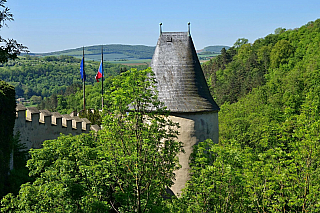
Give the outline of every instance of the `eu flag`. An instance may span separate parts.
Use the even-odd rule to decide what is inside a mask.
[[[86,77],[84,69],[84,58],[82,58],[80,66],[80,72],[81,78],[84,82],[86,79]]]

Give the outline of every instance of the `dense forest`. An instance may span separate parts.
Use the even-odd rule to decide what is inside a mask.
[[[38,109],[47,109],[51,111],[57,111],[62,114],[69,114],[74,111],[79,113],[83,108],[83,92],[81,84],[73,84],[68,86],[65,91],[57,94],[53,94],[49,97],[44,98],[42,101],[35,102],[32,98],[31,101],[36,104]],[[101,86],[101,82],[93,85],[87,85],[85,90],[86,100],[86,109],[101,109],[102,96],[101,94],[102,90]],[[113,80],[115,76],[111,76],[104,79],[104,92],[110,87]]]
[[[176,125],[151,112],[149,122],[143,122],[144,114],[134,110],[128,113],[128,104],[133,103],[142,109],[153,104],[164,117],[168,113],[157,101],[150,89],[153,81],[149,69],[142,71],[132,70],[119,75],[106,78],[106,103],[102,121],[105,128],[101,133],[74,137],[66,136],[44,143],[44,149],[31,151],[31,158],[28,162],[29,173],[37,180],[23,185],[18,195],[9,194],[2,199],[2,211],[48,211],[63,212],[67,211],[88,212],[213,212],[320,212],[320,145],[320,18],[296,29],[277,28],[274,33],[250,43],[244,38],[239,38],[231,48],[221,50],[221,54],[202,65],[210,90],[221,109],[219,113],[219,144],[214,144],[209,140],[201,142],[195,147],[191,159],[191,177],[180,197],[167,198],[163,183],[170,186],[174,168],[175,154],[181,150],[180,144],[168,138],[176,138],[177,132],[173,131],[169,135],[160,127]],[[58,110],[68,110],[72,108],[71,103],[74,99],[79,105],[82,94],[80,90],[71,95],[56,96]],[[88,86],[88,104],[93,107],[99,104],[99,95],[101,84],[93,84]],[[167,141],[165,150],[157,141]]]
[[[210,86],[211,91],[221,107],[219,114],[220,143],[214,146],[208,141],[199,144],[193,159],[193,175],[184,194],[185,210],[197,210],[207,212],[319,212],[319,190],[320,186],[319,171],[320,156],[319,147],[320,118],[319,113],[320,95],[320,20],[316,20],[297,29],[289,30],[282,28],[276,29],[275,33],[257,40],[252,44],[248,43],[246,39],[239,39],[230,50],[222,50],[221,55],[202,66]],[[209,148],[211,152],[202,151]]]
[[[37,103],[45,98],[54,94],[64,94],[66,91],[68,86],[82,84],[79,71],[81,59],[78,59],[71,56],[52,56],[38,57],[26,55],[25,57],[21,57],[14,61],[10,61],[1,65],[0,66],[0,79],[5,81],[14,86],[16,91],[16,98],[22,98],[29,99],[33,98]],[[85,71],[87,76],[86,81],[86,85],[92,85],[96,82],[95,77],[100,63],[97,61],[85,61]],[[104,66],[104,73],[105,77],[112,76],[119,74],[122,69],[128,69],[128,67],[123,65],[107,63],[105,61]],[[144,68],[147,66],[142,66],[140,67]]]

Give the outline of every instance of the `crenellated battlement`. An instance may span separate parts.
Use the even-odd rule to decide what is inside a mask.
[[[14,134],[16,134],[19,130],[20,134],[20,141],[26,145],[27,149],[34,148],[41,148],[43,141],[55,139],[60,136],[61,133],[67,135],[69,134],[76,135],[83,133],[89,133],[90,130],[98,131],[100,128],[96,125],[91,125],[91,123],[88,119],[75,116],[71,116],[67,114],[63,115],[57,112],[51,112],[47,110],[39,110],[34,107],[26,107],[20,104],[18,104],[16,108],[16,117],[14,129]]]

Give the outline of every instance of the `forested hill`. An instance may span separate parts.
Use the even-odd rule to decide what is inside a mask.
[[[252,44],[248,43],[248,40],[244,38],[238,39],[233,47],[227,50],[223,48],[220,55],[206,63],[204,63],[202,67],[209,84],[212,92],[215,98],[220,105],[225,102],[234,103],[253,89],[266,84],[274,79],[273,78],[278,75],[290,76],[290,78],[294,78],[293,72],[298,69],[301,75],[312,70],[318,68],[310,65],[311,61],[313,61],[319,50],[319,28],[318,24],[320,21],[316,20],[294,30],[281,28],[276,29],[274,34],[270,34],[263,38],[258,39]],[[306,82],[313,79],[305,79]]]
[[[217,45],[213,46],[208,46],[203,49],[199,51],[197,51],[198,53],[205,52],[216,53],[220,54],[220,53],[222,49],[223,48],[227,49],[226,50],[230,48],[229,46]]]
[[[111,61],[124,59],[128,60],[143,59],[151,59],[154,52],[155,47],[142,45],[134,45],[112,44],[103,45],[104,60]],[[45,53],[29,53],[29,55],[44,56],[58,56],[63,55],[72,56],[78,58],[82,58],[83,47],[78,47],[80,48],[71,49],[60,51]],[[88,46],[84,48],[85,57],[90,60],[94,60],[98,61],[101,60],[101,45],[94,45],[92,46]]]
[[[153,55],[155,48],[154,46],[136,45],[108,44],[110,45],[103,45],[104,60],[112,61],[117,60],[125,59],[129,60],[142,59],[151,59]],[[43,56],[58,56],[63,55],[72,56],[76,57],[81,58],[83,53],[83,47],[79,48],[71,49],[66,50],[46,53],[31,53],[32,55]],[[102,45],[94,45],[85,47],[84,46],[85,58],[92,60],[101,60],[101,53]]]
[[[0,65],[0,79],[5,81],[14,86],[16,91],[16,97],[21,98],[29,99],[34,96],[38,99],[42,99],[53,94],[63,93],[70,85],[83,83],[80,77],[80,59],[70,56],[52,56],[38,57],[26,55],[25,57],[21,57],[17,60],[6,63]],[[96,82],[95,77],[99,67],[100,62],[87,60],[85,61],[86,83],[87,85],[91,85]],[[104,62],[104,69],[105,77],[112,76],[119,74],[122,69],[129,69],[129,67],[123,65]],[[137,67],[147,68],[147,65]]]
[[[299,28],[291,30],[287,30],[283,28],[276,29],[274,33],[248,44],[246,39],[239,39],[233,48],[223,50],[221,55],[202,66],[210,86],[211,91],[221,108],[219,115],[219,130],[220,144],[211,147],[212,155],[197,153],[195,159],[191,183],[186,191],[188,200],[188,208],[195,208],[198,203],[216,203],[203,211],[256,212],[319,212],[320,192],[320,135],[320,18]],[[196,196],[200,194],[203,198]]]
[[[110,44],[108,45],[103,45],[104,60],[109,61],[129,60],[146,59],[151,59],[154,53],[155,47],[156,46],[134,45]],[[83,53],[83,47],[79,48],[71,49],[66,50],[46,53],[29,53],[29,55],[36,56],[59,56],[63,55],[72,56],[77,58],[81,58]],[[84,47],[85,58],[90,60],[101,61],[101,45],[95,45],[93,46]],[[217,46],[208,46],[203,49],[198,51],[198,53],[216,54],[220,54],[221,49],[224,48],[228,49],[228,46],[221,46],[215,45]],[[26,54],[21,54],[24,55]]]

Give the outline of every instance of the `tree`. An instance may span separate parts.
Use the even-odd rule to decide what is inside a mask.
[[[191,168],[191,178],[184,189],[180,198],[174,198],[170,207],[171,212],[243,212],[249,212],[247,200],[248,194],[245,189],[245,176],[243,173],[243,166],[246,156],[244,152],[236,147],[228,145],[222,146],[219,144],[214,144],[212,140],[209,139],[196,145],[190,158]]]
[[[286,29],[281,27],[278,28],[277,27],[274,31],[274,34],[279,34],[286,31]]]
[[[288,40],[279,40],[274,46],[270,54],[270,64],[271,68],[276,68],[283,64],[285,64],[289,62],[290,58],[293,54],[294,53],[294,49]]]
[[[30,99],[31,104],[40,104],[42,100],[41,96],[39,96],[33,95]]]
[[[27,48],[21,44],[17,43],[17,41],[13,39],[5,39],[0,36],[0,42],[2,42],[5,44],[2,46],[0,46],[0,63],[2,63],[6,62],[10,59],[16,59],[19,54],[24,51],[27,51]],[[6,21],[14,21],[13,16],[9,8],[4,5],[8,1],[6,0],[0,0],[0,6],[2,9],[0,12],[0,27],[1,29],[4,25],[7,26]]]
[[[2,196],[4,192],[4,186],[9,170],[9,161],[13,146],[13,130],[15,119],[15,92],[14,87],[10,86],[6,83],[4,81],[0,81],[0,131],[1,129],[0,138],[0,196]],[[4,45],[0,47],[0,63],[8,62],[8,59],[16,59],[20,52],[27,50],[23,45],[19,44],[13,39],[3,39],[0,35],[0,42],[4,43]],[[13,16],[10,12],[9,8],[5,6],[6,0],[0,0],[0,8],[3,8],[0,12],[0,28],[6,25],[6,21],[13,21]]]
[[[3,81],[0,81],[0,175],[0,197],[3,196],[4,191],[4,187],[7,180],[7,175],[9,171],[10,154],[11,154],[13,146],[13,131],[15,119],[15,109],[16,105],[15,98],[15,92],[14,87],[10,85]]]
[[[248,43],[248,39],[244,38],[241,38],[237,39],[238,40],[234,43],[233,47],[238,48],[239,48],[243,45]]]
[[[106,92],[103,122],[103,129],[97,133],[85,134],[77,136],[62,136],[55,140],[43,142],[43,148],[30,151],[31,157],[27,165],[30,170],[30,174],[36,178],[35,182],[22,185],[18,196],[8,195],[2,199],[2,212],[18,211],[38,212],[166,212],[165,201],[166,191],[173,183],[174,175],[173,171],[178,168],[177,154],[182,150],[182,144],[176,141],[178,125],[168,119],[168,112],[157,99],[151,70],[138,71],[133,69],[115,78],[109,91]]]
[[[45,141],[42,149],[30,150],[31,158],[27,164],[30,171],[30,175],[37,179],[32,183],[27,183],[22,185],[18,196],[14,197],[11,193],[2,199],[2,207],[1,212],[107,212],[110,208],[108,201],[110,198],[109,188],[111,183],[109,178],[108,159],[104,158],[101,147],[102,145],[95,135],[93,134],[84,134],[76,136],[62,136],[55,140]]]
[[[87,118],[91,123],[91,125],[98,124],[96,125],[101,126],[101,116],[98,109],[96,109],[92,111],[91,109],[86,109],[88,110],[81,110],[79,113],[79,117],[82,118]]]
[[[109,162],[113,165],[111,173],[112,179],[116,181],[111,185],[114,192],[115,200],[120,206],[118,207],[114,206],[114,210],[129,212],[164,212],[163,198],[166,194],[166,188],[170,187],[173,183],[174,175],[173,171],[177,169],[178,160],[176,156],[182,149],[181,143],[175,141],[178,124],[174,123],[168,119],[168,112],[158,100],[155,91],[155,80],[150,68],[143,71],[138,71],[134,68],[114,79],[111,89],[107,92],[106,99],[106,104],[108,107],[104,110],[103,127],[100,136],[103,141],[108,141],[106,153],[113,160]]]

